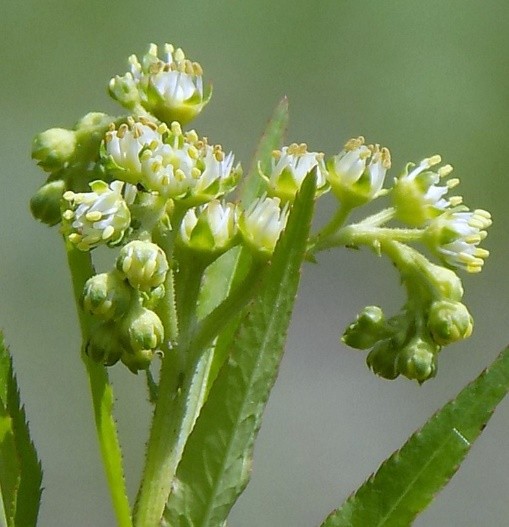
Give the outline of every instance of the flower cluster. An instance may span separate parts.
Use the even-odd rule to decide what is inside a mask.
[[[189,262],[199,261],[202,269],[239,244],[254,262],[265,264],[271,258],[305,177],[312,172],[316,179],[316,199],[330,191],[339,205],[331,221],[308,241],[308,258],[314,259],[318,251],[338,246],[356,247],[364,244],[392,259],[400,273],[409,297],[399,314],[386,320],[381,308],[369,305],[346,331],[342,340],[354,348],[371,349],[367,361],[375,372],[390,379],[402,374],[421,382],[436,374],[436,360],[441,347],[470,335],[473,321],[462,301],[461,283],[453,270],[479,272],[489,252],[479,246],[492,220],[485,210],[470,211],[459,196],[447,195],[460,181],[448,178],[453,168],[436,155],[407,166],[388,189],[383,187],[392,162],[389,149],[378,144],[367,144],[362,136],[351,139],[333,155],[308,150],[306,143],[294,143],[274,150],[269,158],[257,160],[259,180],[245,185],[256,190],[250,198],[232,198],[243,174],[232,153],[183,127],[201,112],[210,99],[211,87],[204,87],[203,71],[199,63],[188,60],[182,50],[166,43],[161,59],[154,44],[142,58],[129,57],[130,71],[109,81],[110,95],[130,112],[116,119],[100,112],[87,114],[72,129],[52,128],[35,137],[32,154],[49,178],[31,200],[33,216],[49,225],[59,224],[70,246],[86,253],[99,246],[120,247],[114,269],[91,277],[86,284],[81,304],[96,322],[87,350],[92,358],[109,366],[121,359],[133,372],[146,367],[167,336],[157,306],[164,296],[167,273],[178,275]],[[387,195],[391,206],[356,224],[343,225],[352,210]],[[441,264],[436,266],[410,246],[421,242]],[[392,219],[400,223],[396,228],[387,225]]]

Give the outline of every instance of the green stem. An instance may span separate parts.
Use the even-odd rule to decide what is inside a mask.
[[[188,345],[181,344],[164,358],[159,386],[159,392],[147,452],[146,464],[134,511],[135,527],[153,527],[159,525],[185,445],[203,403],[203,387],[206,383],[209,370],[207,361],[202,361],[203,353],[226,324],[251,297],[253,289],[251,285],[259,275],[259,267],[252,269],[243,283],[208,316],[199,325],[194,336],[187,336]],[[182,363],[178,357],[184,357],[186,361],[183,375],[174,375]],[[196,296],[189,290],[190,296]]]
[[[112,416],[112,412],[114,397],[105,367],[91,361],[84,351],[88,339],[90,324],[90,317],[82,310],[79,302],[85,282],[94,274],[90,253],[79,251],[67,241],[66,246],[68,261],[71,273],[74,294],[82,336],[82,356],[88,376],[93,402],[95,422],[103,464],[117,521],[119,527],[132,527],[131,513],[126,490],[121,451],[115,422]]]
[[[340,206],[336,211],[334,215],[327,225],[322,229],[318,233],[312,237],[311,241],[311,245],[320,244],[321,241],[325,240],[335,233],[345,222],[353,209],[345,206]]]

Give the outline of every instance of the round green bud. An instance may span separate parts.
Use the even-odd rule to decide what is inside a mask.
[[[376,374],[386,379],[393,380],[400,374],[396,366],[397,356],[397,350],[392,339],[384,339],[386,340],[379,341],[373,348],[368,355],[366,361],[368,365],[373,371]]]
[[[162,284],[157,287],[143,294],[143,303],[144,307],[148,308],[153,310],[164,297],[165,293],[165,288],[163,284]]]
[[[134,352],[142,350],[155,350],[162,343],[164,336],[164,329],[161,321],[155,312],[146,308],[137,305],[127,316],[122,326],[122,336],[124,340]]]
[[[427,269],[429,278],[437,288],[441,295],[446,298],[455,301],[460,301],[463,295],[463,287],[460,279],[455,272],[442,266],[432,264],[428,262],[429,267]]]
[[[34,218],[50,226],[55,225],[61,221],[61,200],[65,189],[65,185],[64,181],[58,179],[47,183],[40,187],[30,200],[30,206],[31,212]]]
[[[410,379],[414,379],[420,382],[423,382],[428,379],[435,376],[436,372],[436,356],[439,350],[438,346],[427,341],[419,337],[414,337],[399,353],[397,361],[397,368],[400,373]]]
[[[123,347],[119,339],[117,328],[114,323],[109,322],[97,324],[91,331],[91,337],[86,346],[85,350],[88,356],[95,362],[109,366],[114,365],[121,357],[124,352]]]
[[[154,356],[153,350],[139,350],[134,352],[130,351],[126,351],[122,354],[121,359],[122,363],[127,366],[129,370],[133,373],[137,374],[138,371],[147,369],[149,367]]]
[[[84,287],[84,291],[81,299],[84,310],[95,316],[104,320],[117,319],[126,313],[129,307],[131,300],[132,290],[116,270],[111,272],[98,274],[87,280]]]
[[[387,337],[391,334],[386,322],[382,309],[377,306],[366,306],[357,317],[356,321],[351,324],[343,334],[342,341],[349,346],[358,349],[367,349],[373,347],[378,341]]]
[[[440,345],[444,346],[460,340],[468,338],[471,334],[473,329],[473,320],[466,306],[460,302],[446,300],[434,301],[430,308],[428,322],[428,328],[435,342]]]
[[[133,288],[144,290],[155,288],[164,283],[169,267],[166,256],[162,249],[157,245],[153,243],[145,241],[135,240],[124,246],[121,250],[117,260],[117,269],[124,274]]]
[[[51,172],[67,165],[72,158],[75,152],[77,144],[76,135],[74,131],[61,128],[51,128],[39,134],[34,138],[32,146],[32,158],[38,161],[40,166],[45,170]]]

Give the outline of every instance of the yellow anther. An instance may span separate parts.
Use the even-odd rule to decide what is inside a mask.
[[[98,221],[102,218],[102,214],[100,211],[96,210],[97,211],[90,211],[85,214],[85,217],[87,221],[94,222]]]
[[[441,156],[437,154],[438,155],[434,155],[428,158],[423,161],[426,165],[427,163],[428,168],[438,164],[441,162]]]
[[[172,134],[177,135],[182,135],[182,129],[180,123],[176,121],[173,121],[170,126],[170,131],[171,129]]]
[[[103,240],[107,240],[108,239],[113,235],[115,230],[113,226],[112,225],[108,225],[104,230],[102,233],[101,237]]]
[[[153,56],[157,57],[158,52],[158,48],[156,44],[152,43],[151,43],[149,47],[149,49],[148,54]]]
[[[185,59],[185,55],[182,49],[181,48],[177,48],[174,53],[173,56],[174,63],[175,62],[179,62]]]
[[[358,148],[364,144],[365,140],[364,136],[360,136],[356,138],[352,138],[347,141],[344,147],[345,150],[349,151],[354,150]]]
[[[380,152],[381,157],[382,165],[385,169],[387,169],[391,168],[391,155],[389,149],[385,147],[383,147]]]

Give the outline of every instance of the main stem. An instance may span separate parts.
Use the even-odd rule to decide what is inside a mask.
[[[89,253],[80,251],[66,241],[67,258],[71,273],[73,289],[82,337],[82,356],[86,369],[92,396],[96,429],[104,468],[117,521],[118,527],[132,527],[131,513],[126,490],[121,451],[115,422],[112,416],[112,412],[114,397],[105,367],[90,360],[84,351],[89,336],[90,318],[81,308],[79,301],[86,281],[95,274]]]

